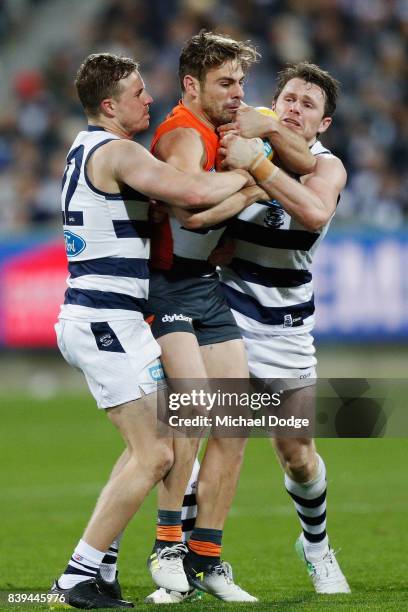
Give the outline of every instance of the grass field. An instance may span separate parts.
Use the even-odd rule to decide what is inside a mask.
[[[328,529],[334,549],[341,548],[339,559],[353,591],[351,596],[315,596],[303,566],[296,558],[293,547],[299,528],[292,505],[283,489],[282,477],[267,440],[250,440],[236,499],[225,532],[223,557],[232,563],[237,581],[261,600],[257,605],[227,605],[207,596],[197,604],[181,604],[191,610],[229,608],[249,609],[316,610],[331,609],[354,610],[408,610],[408,480],[407,471],[408,445],[406,439],[362,440],[320,440],[319,447],[328,467],[329,489]],[[47,400],[35,400],[27,396],[2,394],[0,398],[2,421],[1,433],[2,499],[1,503],[0,608],[9,610],[46,609],[46,606],[6,604],[5,592],[47,591],[53,578],[60,574],[80,535],[100,489],[122,447],[119,437],[102,413],[97,412],[90,397],[82,395],[66,395]],[[138,610],[152,608],[141,603],[153,586],[144,564],[154,538],[155,498],[152,494],[127,530],[120,556],[121,581],[126,597],[133,600]]]

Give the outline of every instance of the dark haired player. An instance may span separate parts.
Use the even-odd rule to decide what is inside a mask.
[[[327,231],[346,180],[346,172],[341,161],[321,144],[320,137],[331,125],[338,93],[338,84],[330,74],[313,64],[302,62],[280,72],[273,105],[281,123],[304,138],[316,160],[315,170],[298,178],[292,177],[265,158],[259,142],[236,136],[236,131],[247,138],[262,137],[270,131],[271,119],[249,109],[239,112],[234,124],[222,127],[222,152],[226,155],[225,167],[248,168],[257,182],[272,198],[271,204],[256,203],[233,220],[228,231],[235,245],[234,255],[228,266],[223,266],[222,279],[225,296],[232,309],[245,343],[251,376],[266,379],[287,379],[291,384],[285,405],[289,411],[295,413],[314,406],[315,396],[316,360],[312,331],[314,323],[314,303],[311,267],[313,255]],[[294,502],[303,531],[296,544],[297,552],[305,562],[317,593],[349,593],[350,589],[340,569],[326,534],[326,467],[311,438],[275,438],[274,446],[285,473],[285,485]]]

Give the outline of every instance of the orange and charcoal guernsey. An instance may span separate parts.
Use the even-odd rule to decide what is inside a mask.
[[[205,234],[194,234],[183,229],[174,217],[167,218],[160,223],[152,223],[151,236],[151,264],[153,268],[167,270],[171,269],[173,262],[173,255],[198,259],[206,260],[212,250],[214,239],[209,241],[210,251],[205,246]],[[159,125],[154,134],[151,146],[151,152],[155,155],[155,148],[160,138],[165,134],[177,128],[193,128],[200,134],[205,149],[206,159],[202,170],[209,171],[215,171],[216,156],[219,140],[218,135],[192,112],[180,101],[167,116],[165,120]],[[191,245],[188,234],[192,234],[195,239],[195,245]],[[200,235],[201,248],[197,249],[197,239]]]

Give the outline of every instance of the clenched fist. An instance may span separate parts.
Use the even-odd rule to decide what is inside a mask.
[[[231,168],[232,169],[248,169],[259,155],[264,153],[263,141],[259,139],[249,139],[243,138],[234,134],[227,134],[221,139],[219,152],[224,158],[221,164],[223,169]]]
[[[258,137],[263,138],[273,131],[274,125],[278,120],[276,113],[270,109],[263,107],[256,108],[249,106],[245,106],[237,110],[235,122],[223,125],[217,129],[221,137],[231,131],[246,138],[254,138]]]

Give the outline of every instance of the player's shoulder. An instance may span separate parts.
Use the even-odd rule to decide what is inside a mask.
[[[187,144],[191,144],[201,142],[201,136],[199,132],[193,127],[178,126],[171,130],[167,132],[161,136],[160,141],[163,142],[165,141],[171,143],[177,142],[181,142]]]
[[[125,138],[117,138],[105,143],[104,146],[99,148],[94,154],[98,153],[100,156],[121,155],[126,155],[133,154],[142,153],[147,150],[143,146],[136,142],[132,140]]]
[[[194,155],[195,151],[198,155],[202,155],[204,148],[203,141],[198,131],[193,128],[188,127],[178,127],[162,135],[155,145],[155,154],[162,159],[167,159],[176,152],[188,152],[189,155]]]
[[[321,155],[322,156],[316,156],[316,162],[317,160],[316,168],[331,168],[334,170],[346,172],[344,165],[340,158],[332,153]]]
[[[345,170],[342,162],[339,157],[334,154],[331,150],[325,147],[318,139],[310,148],[311,153],[315,156],[317,162],[317,166],[330,166],[339,169],[343,168]]]
[[[128,139],[116,139],[106,143],[106,144],[95,151],[90,159],[90,161],[95,168],[103,169],[108,173],[115,173],[119,169],[130,164],[135,165],[144,161],[148,152],[143,146],[136,142]]]
[[[327,155],[316,156],[317,161],[315,169],[312,175],[308,176],[318,178],[330,183],[341,191],[345,185],[347,180],[347,172],[340,158],[331,153]]]

